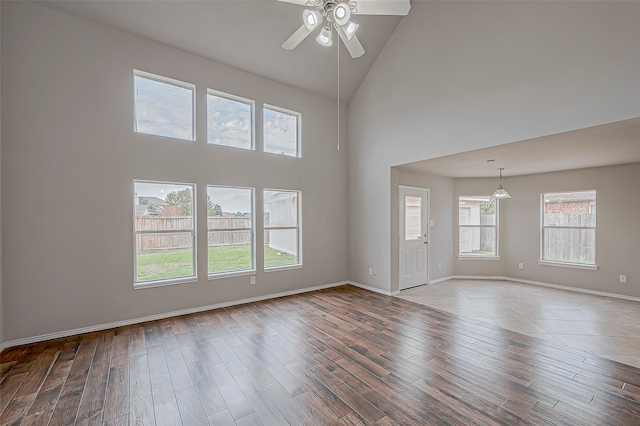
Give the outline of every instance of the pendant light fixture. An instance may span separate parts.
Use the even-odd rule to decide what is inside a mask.
[[[502,199],[507,198],[511,198],[507,191],[503,188],[502,183],[502,172],[505,168],[498,168],[499,172],[499,186],[497,190],[493,193],[492,198]]]

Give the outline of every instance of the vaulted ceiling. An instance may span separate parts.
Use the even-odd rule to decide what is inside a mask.
[[[365,50],[365,55],[356,59],[351,58],[343,44],[334,42],[333,47],[324,47],[315,42],[315,37],[308,37],[293,51],[284,50],[280,45],[302,25],[302,13],[305,8],[299,5],[272,0],[251,1],[247,0],[207,1],[61,1],[55,0],[40,2],[50,7],[218,61],[231,66],[330,98],[338,99],[338,46],[340,46],[340,100],[348,103],[401,19],[397,16],[358,16],[352,20],[360,24],[357,34]]]

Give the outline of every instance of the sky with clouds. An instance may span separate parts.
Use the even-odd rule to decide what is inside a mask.
[[[136,75],[135,80],[135,112],[136,130],[143,133],[189,140],[194,140],[193,127],[193,89],[179,86]],[[207,96],[207,142],[247,149],[251,149],[252,141],[252,104],[231,99],[210,92]],[[266,107],[263,110],[263,143],[265,152],[297,156],[298,116]]]

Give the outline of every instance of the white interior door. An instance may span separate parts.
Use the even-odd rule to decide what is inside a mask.
[[[401,186],[399,191],[400,197],[400,260],[400,273],[399,286],[400,290],[428,283],[428,231],[429,189]]]

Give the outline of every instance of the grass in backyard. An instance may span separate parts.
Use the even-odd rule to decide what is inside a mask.
[[[142,254],[137,256],[137,281],[140,282],[194,276],[192,264],[192,249],[180,249],[157,253]],[[251,269],[251,254],[249,245],[212,246],[208,248],[208,273],[219,273]],[[272,267],[289,265],[298,263],[296,257],[289,254],[277,251],[265,246],[264,251],[265,267]]]
[[[139,282],[160,280],[165,279],[186,277],[194,275],[192,260],[192,249],[181,249],[179,250],[174,250],[158,253],[143,254],[137,256],[137,281]]]

